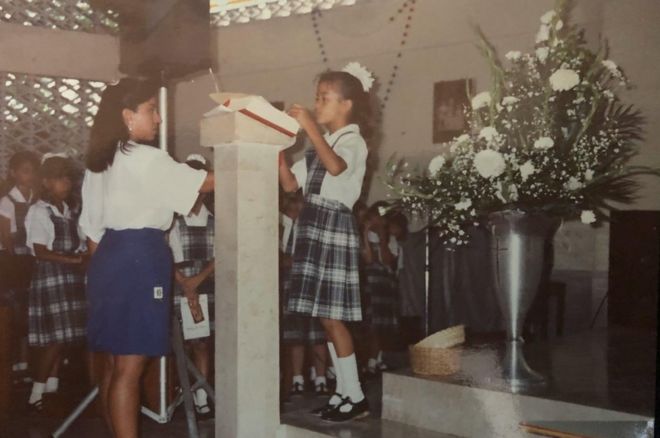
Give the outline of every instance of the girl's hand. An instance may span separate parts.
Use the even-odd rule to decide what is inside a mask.
[[[194,291],[190,292],[183,291],[187,300],[193,319],[193,321],[197,322],[201,322],[204,318],[200,303],[199,302],[199,297],[198,293]]]
[[[316,123],[310,111],[302,106],[297,104],[295,104],[289,109],[288,113],[291,117],[295,118],[303,129],[308,132],[314,127],[316,127]]]

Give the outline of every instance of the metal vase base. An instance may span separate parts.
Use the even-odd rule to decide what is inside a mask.
[[[548,382],[546,378],[541,374],[533,370],[526,362],[523,352],[524,341],[520,340],[515,340],[506,342],[506,351],[502,367],[503,376],[507,383],[510,387],[511,391],[515,393],[541,389],[546,387]]]
[[[514,210],[495,212],[488,217],[492,237],[491,246],[495,290],[507,333],[507,349],[502,367],[503,375],[513,392],[539,387],[545,385],[546,379],[531,369],[524,358],[522,333],[525,319],[537,293],[544,274],[549,275],[546,257],[546,245],[558,228],[559,221],[542,214],[531,214]]]

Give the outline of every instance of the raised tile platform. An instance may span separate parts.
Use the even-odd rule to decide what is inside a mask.
[[[424,378],[407,371],[387,373],[383,376],[383,418],[427,429],[469,437],[506,437],[527,436],[520,430],[520,423],[549,422],[610,422],[645,422],[653,417],[655,397],[655,334],[622,330],[600,330],[528,346],[527,358],[531,366],[551,378],[547,387],[540,391],[515,394],[510,391],[501,376],[498,366],[502,351],[486,346],[475,345],[464,348],[461,372],[449,377],[437,378]]]

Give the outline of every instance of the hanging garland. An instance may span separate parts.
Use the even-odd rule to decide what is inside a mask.
[[[407,14],[401,37],[398,51],[383,95],[381,101],[380,110],[381,118],[391,94],[392,88],[395,82],[403,55],[404,49],[411,31],[412,19],[415,9],[416,0],[405,0],[395,14],[390,17],[388,23],[394,23],[400,17]],[[312,24],[323,64],[329,68],[326,48],[321,33],[319,20],[322,16],[320,9],[316,8],[311,13]]]

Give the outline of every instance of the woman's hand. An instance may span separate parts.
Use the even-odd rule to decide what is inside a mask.
[[[201,322],[204,318],[203,312],[199,300],[199,294],[195,291],[184,291],[184,296],[186,297],[189,309],[190,309],[193,319],[196,323]]]

